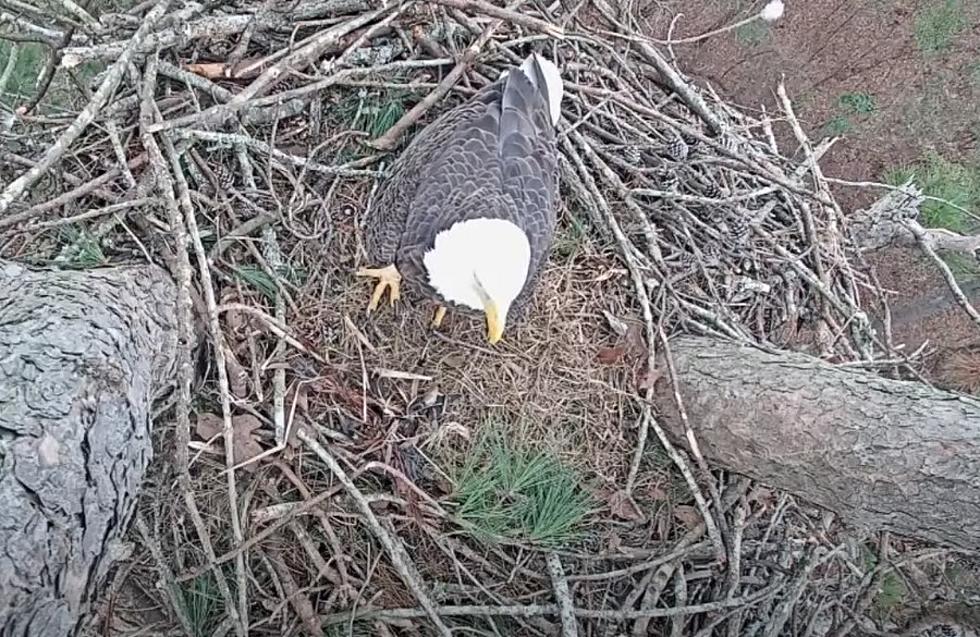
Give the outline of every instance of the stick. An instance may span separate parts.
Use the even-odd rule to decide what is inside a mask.
[[[559,556],[553,552],[549,552],[546,557],[549,572],[551,576],[556,599],[560,610],[563,637],[578,637],[578,626],[574,614],[574,605]]]
[[[388,553],[393,565],[405,583],[419,601],[423,610],[421,616],[426,616],[432,621],[439,633],[445,637],[452,637],[452,633],[442,621],[437,608],[432,601],[411,558],[396,536],[392,536],[381,524],[375,515],[366,499],[338,462],[333,457],[316,439],[301,428],[296,434],[327,466],[355,502],[368,525]],[[346,616],[341,621],[349,620]]]
[[[496,20],[484,29],[472,45],[465,50],[461,59],[439,84],[436,88],[406,113],[390,128],[382,135],[368,144],[380,150],[390,150],[395,147],[400,136],[418,120],[443,97],[447,94],[462,76],[486,43],[502,24],[502,20]],[[511,8],[520,6],[525,0],[518,0],[510,5]]]
[[[410,0],[393,11],[386,6],[318,33],[309,42],[267,69],[246,88],[224,104],[218,104],[198,113],[173,120],[160,122],[153,128],[152,132],[175,129],[194,125],[200,128],[211,128],[222,124],[244,107],[253,99],[279,81],[292,69],[301,69],[307,66],[325,50],[350,33],[389,13],[384,19],[370,27],[342,54],[328,64],[331,69],[345,62],[351,53],[371,37],[378,30],[384,28],[405,9],[412,4]]]
[[[32,168],[9,184],[0,195],[0,215],[6,212],[12,203],[16,200],[58,161],[68,148],[85,130],[93,121],[115,91],[119,84],[140,43],[144,40],[155,25],[163,17],[171,0],[159,0],[158,4],[148,13],[127,46],[116,61],[109,69],[99,88],[82,111],[73,122],[48,149],[40,161]]]
[[[475,11],[493,17],[538,31],[557,39],[564,39],[564,32],[562,28],[541,19],[516,12],[510,9],[496,6],[482,0],[431,0],[436,4],[463,10]]]
[[[675,617],[702,614],[730,608],[754,605],[761,601],[771,598],[782,590],[782,585],[773,585],[751,595],[719,601],[668,608],[601,610],[575,608],[571,610],[575,617],[611,621],[625,621],[644,617],[657,618]],[[434,609],[440,616],[487,617],[497,616],[526,617],[553,615],[560,615],[562,609],[556,604],[549,605],[471,606],[441,606]],[[353,619],[380,619],[393,620],[423,617],[427,615],[427,610],[413,608],[398,608],[394,609],[361,609],[354,613],[342,612],[326,616],[323,620],[323,625],[333,625],[347,622]]]
[[[903,225],[915,236],[917,242],[921,248],[939,268],[955,300],[970,317],[976,325],[980,328],[980,315],[969,301],[957,282],[955,276],[947,264],[936,252],[930,242],[925,230],[918,223],[905,221]]]
[[[219,570],[212,542],[195,501],[189,472],[190,418],[191,390],[194,374],[190,351],[194,340],[191,288],[192,272],[186,247],[188,242],[184,223],[174,191],[173,182],[166,165],[166,161],[153,135],[146,131],[154,116],[153,92],[156,84],[154,57],[147,63],[147,70],[141,89],[140,129],[143,145],[147,152],[150,166],[156,180],[156,187],[164,197],[175,244],[175,276],[178,282],[178,308],[181,319],[178,326],[177,337],[183,346],[178,349],[180,357],[178,366],[179,394],[175,407],[177,426],[176,460],[180,470],[178,477],[187,507],[208,563],[207,567],[214,575],[219,591],[225,602],[226,609],[235,625],[237,636],[243,637],[247,634],[236,609],[224,574]]]
[[[211,334],[221,400],[226,467],[231,469],[235,466],[234,453],[235,434],[232,419],[231,395],[225,351],[227,345],[221,328],[214,286],[210,267],[197,224],[195,210],[190,198],[190,192],[176,150],[168,137],[163,137],[164,147],[169,155],[170,167],[175,179],[179,204],[182,210],[188,234],[194,249],[206,304],[208,329]],[[227,470],[226,475],[229,504],[229,515],[234,543],[240,545],[244,539],[240,517],[235,470]],[[244,551],[236,556],[236,572],[240,622],[241,629],[248,633],[248,590],[245,568]],[[157,117],[162,117],[157,111]]]

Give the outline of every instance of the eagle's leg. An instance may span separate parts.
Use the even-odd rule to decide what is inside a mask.
[[[447,308],[442,305],[438,305],[433,319],[431,325],[432,329],[438,329],[441,325],[444,319],[447,312]]]
[[[374,289],[368,308],[368,314],[376,309],[386,289],[390,287],[390,306],[400,299],[400,288],[401,276],[394,264],[381,268],[362,268],[357,271],[357,276],[362,276],[380,279]]]

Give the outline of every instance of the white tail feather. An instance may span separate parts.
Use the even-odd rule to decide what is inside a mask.
[[[521,65],[521,69],[536,87],[538,74],[534,71],[535,61],[545,82],[549,101],[549,108],[553,124],[557,126],[561,111],[561,102],[563,98],[563,83],[559,69],[552,61],[544,58],[536,53],[531,53]]]

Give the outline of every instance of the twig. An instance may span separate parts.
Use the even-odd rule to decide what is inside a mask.
[[[343,64],[350,55],[379,29],[384,28],[411,4],[411,0],[395,8],[386,6],[321,32],[312,38],[309,42],[267,69],[243,90],[225,104],[218,104],[196,114],[159,123],[153,130],[158,131],[193,126],[206,129],[222,124],[266,90],[281,79],[291,69],[301,69],[313,62],[325,49],[335,44],[344,36],[388,14],[379,22],[371,26],[349,47],[339,56],[328,64],[331,69]]]
[[[243,537],[234,465],[235,433],[233,423],[227,363],[225,352],[226,342],[221,327],[210,266],[197,224],[195,210],[190,198],[188,186],[175,149],[169,138],[164,136],[163,140],[177,189],[177,198],[182,210],[188,234],[196,256],[206,305],[208,330],[211,334],[221,400],[226,467],[230,469],[226,473],[229,504],[229,514],[233,541],[240,545],[243,541]],[[248,633],[248,590],[243,552],[236,557],[236,572],[240,622],[241,629]],[[157,116],[162,119],[158,111]]]
[[[6,92],[7,86],[19,59],[20,45],[14,42],[9,48],[6,62],[3,70],[0,74],[0,96]]]
[[[296,435],[325,463],[330,471],[344,487],[357,506],[368,525],[388,553],[393,565],[405,583],[421,604],[423,611],[422,616],[426,616],[432,621],[440,635],[451,637],[451,632],[441,619],[437,608],[432,601],[429,593],[424,585],[412,560],[396,536],[391,535],[380,523],[363,495],[341,466],[326,449],[311,435],[301,428]],[[348,621],[347,616],[342,621]]]
[[[41,160],[33,167],[9,184],[0,195],[0,215],[6,212],[11,205],[15,201],[58,161],[71,145],[93,121],[115,91],[134,56],[137,48],[165,13],[171,0],[159,0],[152,10],[148,13],[127,46],[108,70],[101,84],[89,102],[73,122],[47,150]]]
[[[473,62],[480,51],[493,34],[502,24],[502,20],[496,20],[483,30],[474,43],[464,51],[463,56],[453,69],[440,81],[439,85],[422,100],[416,104],[382,135],[376,139],[368,142],[373,147],[382,150],[389,150],[394,148],[402,134],[416,122],[443,97],[448,93]],[[513,7],[519,6],[525,0],[519,0],[509,5]]]
[[[378,171],[351,168],[346,166],[329,166],[280,151],[267,143],[246,135],[233,134],[193,129],[179,129],[174,131],[175,135],[188,139],[199,139],[214,142],[248,147],[292,165],[304,167],[308,170],[324,174],[352,177],[359,176],[379,176]]]
[[[549,552],[546,557],[549,573],[551,577],[556,600],[559,606],[563,637],[578,637],[578,626],[574,614],[574,606],[559,555],[553,552]]]
[[[169,565],[169,561],[164,558],[160,545],[151,534],[142,514],[139,514],[135,521],[135,526],[144,543],[149,550],[159,572],[163,590],[170,602],[171,607],[185,633],[189,635],[194,634],[193,628],[185,610],[186,606],[182,597],[178,595],[179,588],[173,573]]]
[[[753,605],[777,595],[782,589],[782,585],[773,585],[751,595],[719,601],[666,608],[604,610],[573,608],[574,617],[612,621],[626,621],[645,617],[656,618],[676,617],[701,614],[726,609]],[[485,617],[492,616],[529,617],[547,615],[560,615],[561,609],[557,604],[549,605],[477,606],[441,606],[434,609],[440,616]],[[428,614],[426,610],[413,608],[399,608],[395,609],[362,609],[354,613],[343,612],[327,616],[323,619],[323,624],[328,626],[346,622],[352,619],[384,619],[391,620],[423,617]]]
[[[178,284],[178,310],[180,318],[177,331],[179,359],[178,365],[179,395],[175,407],[177,426],[176,460],[180,471],[178,476],[185,502],[208,562],[207,568],[212,572],[229,614],[235,624],[238,637],[245,637],[247,633],[237,612],[225,577],[218,567],[213,546],[195,501],[189,472],[190,420],[191,388],[194,376],[190,350],[196,340],[194,336],[191,291],[192,272],[186,247],[188,242],[185,226],[165,159],[153,135],[147,130],[154,117],[153,93],[156,83],[154,57],[149,60],[141,88],[140,128],[143,145],[146,150],[158,189],[164,197],[176,248],[175,274]]]
[[[42,42],[52,47],[56,47],[62,39],[64,34],[62,32],[46,28],[29,21],[21,17],[13,15],[4,11],[0,11],[0,25],[7,24],[13,25],[30,35],[26,37],[4,35],[4,39],[9,39],[13,41],[29,42],[34,40]]]
[[[61,227],[115,213],[132,208],[137,208],[154,204],[160,201],[155,198],[140,198],[126,201],[100,208],[88,210],[80,214],[49,221],[32,223],[24,228],[27,230]]]
[[[537,18],[505,8],[500,7],[481,0],[433,0],[433,3],[465,11],[475,11],[514,24],[520,25],[558,39],[564,39],[564,31],[558,26]]]
[[[324,365],[329,365],[330,361],[324,356],[306,346],[289,332],[288,327],[259,309],[239,303],[230,303],[217,306],[216,311],[222,313],[229,311],[237,311],[249,314],[258,318],[269,328],[272,333],[299,351],[313,358]]]
[[[279,550],[271,549],[270,554],[270,563],[278,576],[287,600],[292,605],[300,619],[307,634],[313,637],[322,637],[324,633],[318,619],[317,614],[310,600],[299,587],[286,564],[285,560]]]
[[[942,258],[936,252],[929,240],[928,236],[922,227],[916,222],[907,220],[902,223],[915,237],[920,247],[940,270],[955,300],[977,326],[980,327],[980,315],[970,302],[960,287],[953,272]]]
[[[647,43],[640,41],[637,46],[641,52],[654,66],[670,89],[676,92],[681,98],[707,125],[713,134],[719,135],[725,130],[721,121],[708,107],[701,97],[660,54],[654,47]]]

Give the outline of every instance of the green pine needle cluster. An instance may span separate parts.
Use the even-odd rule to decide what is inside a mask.
[[[453,497],[456,518],[478,536],[486,540],[505,539],[524,541],[549,546],[568,544],[579,537],[581,526],[590,508],[590,498],[583,489],[576,473],[547,452],[527,448],[498,434],[490,434],[478,442],[466,461],[456,481],[457,487]]]

